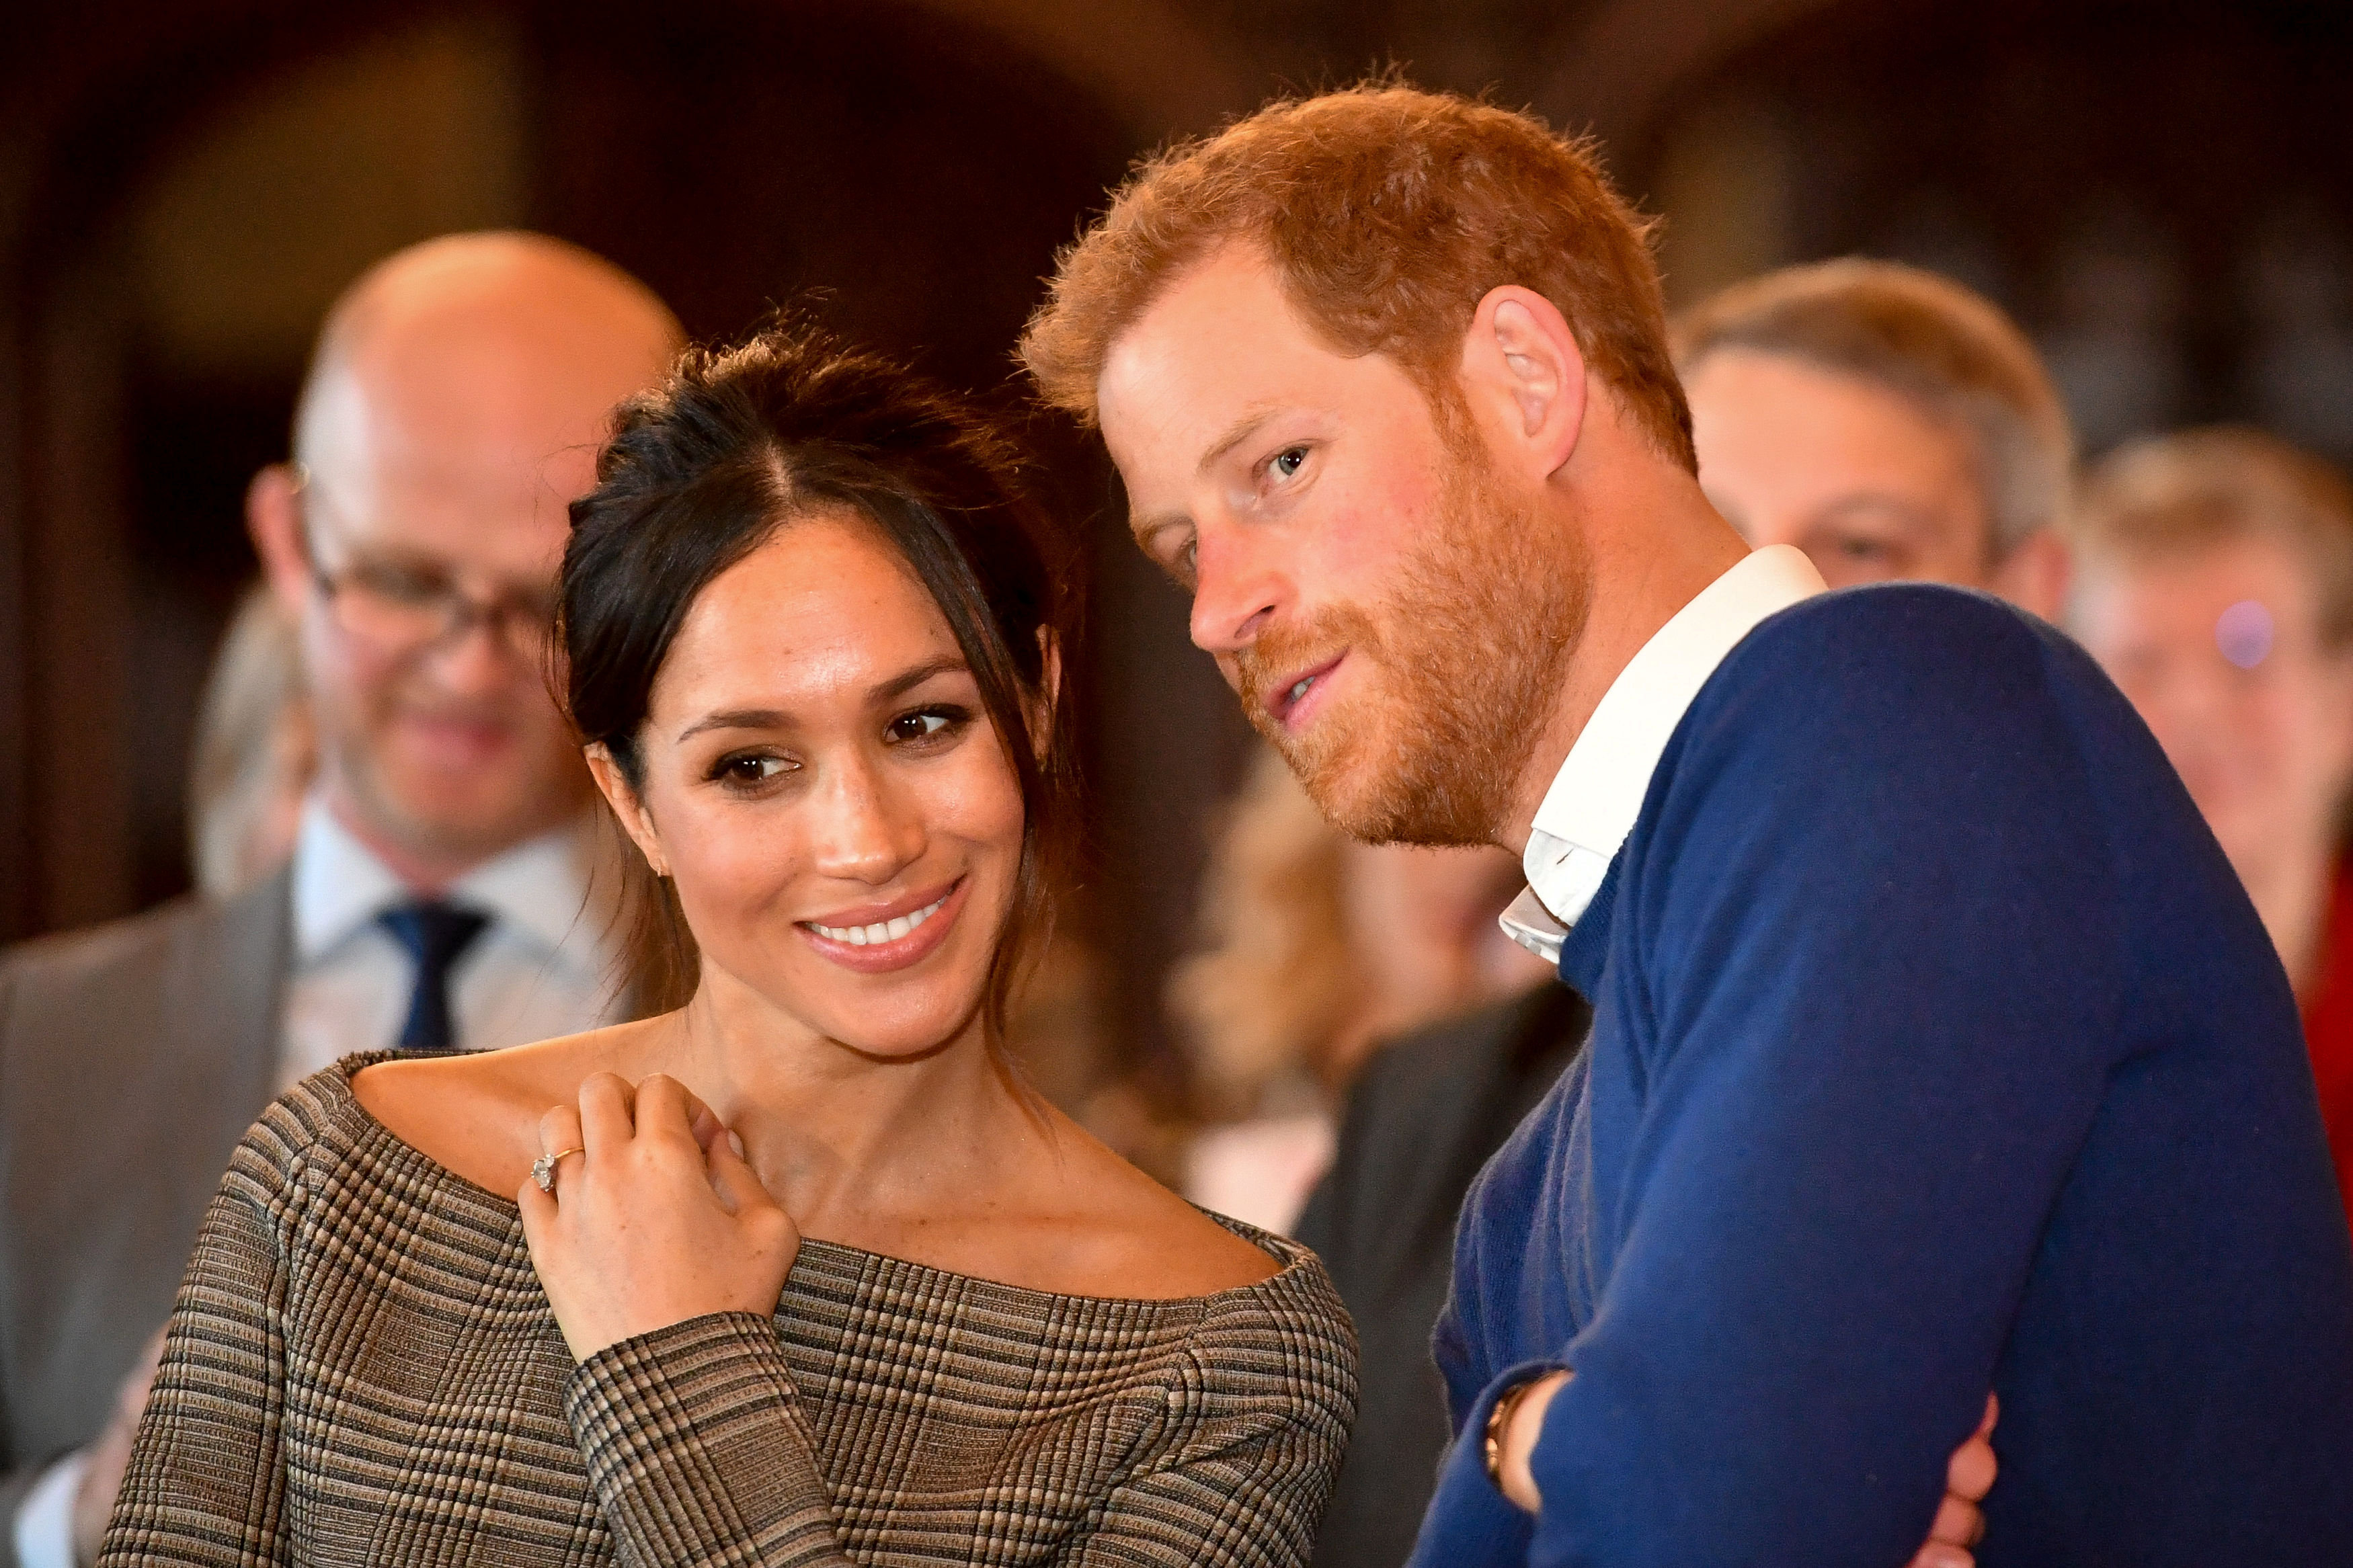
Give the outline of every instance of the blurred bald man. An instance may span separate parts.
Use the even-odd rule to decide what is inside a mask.
[[[490,234],[442,237],[396,255],[361,278],[327,319],[296,416],[293,460],[257,475],[248,496],[248,526],[274,594],[301,629],[321,763],[289,868],[228,903],[185,900],[132,919],[30,945],[0,963],[0,1415],[8,1466],[0,1552],[25,1568],[59,1568],[94,1557],[152,1367],[152,1338],[168,1312],[202,1215],[239,1135],[282,1088],[353,1051],[487,1049],[592,1027],[627,1011],[584,768],[546,683],[549,618],[570,500],[586,490],[612,405],[655,382],[681,341],[675,319],[646,288],[596,257],[542,236]]]
[[[1895,580],[1939,582],[1991,592],[2047,620],[2061,612],[2068,563],[2059,527],[2073,482],[2074,444],[2064,408],[2033,346],[1999,307],[1953,280],[1897,263],[1846,259],[1785,268],[1722,290],[1672,322],[1673,349],[1693,417],[1701,484],[1709,500],[1752,545],[1791,544],[1805,552],[1831,588]]]

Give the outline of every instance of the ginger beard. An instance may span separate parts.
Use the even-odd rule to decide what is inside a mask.
[[[1561,687],[1590,609],[1590,568],[1581,534],[1572,528],[1546,524],[1495,485],[1482,453],[1458,438],[1447,441],[1440,505],[1421,545],[1400,560],[1394,591],[1374,610],[1342,605],[1303,625],[1272,628],[1233,659],[1235,683],[1251,723],[1278,749],[1328,821],[1363,842],[1460,847],[1493,843],[1509,813],[1515,786]],[[1356,691],[1300,734],[1290,733],[1272,715],[1264,698],[1280,674],[1320,662],[1344,647],[1357,668]]]

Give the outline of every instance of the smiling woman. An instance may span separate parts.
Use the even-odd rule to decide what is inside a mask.
[[[249,1134],[207,1219],[109,1540],[106,1563],[585,1563],[1294,1564],[1305,1562],[1355,1408],[1354,1333],[1312,1253],[1183,1205],[1024,1089],[995,1043],[1025,940],[1046,920],[1047,866],[1070,803],[1057,616],[1063,601],[1011,448],[967,409],[884,363],[781,330],[725,353],[691,353],[664,390],[623,407],[592,493],[575,505],[559,619],[572,711],[598,782],[700,950],[691,996],[661,1017],[485,1056],[342,1064],[291,1090]]]

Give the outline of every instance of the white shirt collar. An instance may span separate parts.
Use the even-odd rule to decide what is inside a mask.
[[[1504,932],[1555,964],[1568,928],[1582,915],[1636,819],[1664,747],[1700,689],[1735,647],[1767,616],[1826,590],[1821,577],[1803,552],[1787,544],[1757,549],[1717,578],[1658,630],[1613,680],[1568,753],[1539,807],[1523,859],[1529,885],[1500,918]]]
[[[448,901],[478,910],[554,955],[588,937],[591,949],[600,942],[609,910],[602,898],[592,906],[589,895],[600,879],[591,873],[596,862],[593,820],[586,816],[518,845],[468,872],[447,890]],[[383,910],[415,899],[415,893],[338,820],[315,793],[305,803],[293,858],[291,900],[297,956],[305,962],[321,957],[374,921]]]

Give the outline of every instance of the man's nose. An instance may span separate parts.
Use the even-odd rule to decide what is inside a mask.
[[[520,679],[537,683],[545,672],[526,666],[494,619],[477,617],[426,650],[426,662],[435,679],[451,691],[473,695],[501,691]]]
[[[826,768],[818,795],[812,837],[814,868],[821,875],[876,885],[888,881],[922,853],[927,837],[920,816],[867,759],[851,758]]]
[[[1190,637],[1196,646],[1215,655],[1230,655],[1248,649],[1282,607],[1289,588],[1271,539],[1233,526],[1201,526],[1195,542],[1195,587],[1189,624]]]

